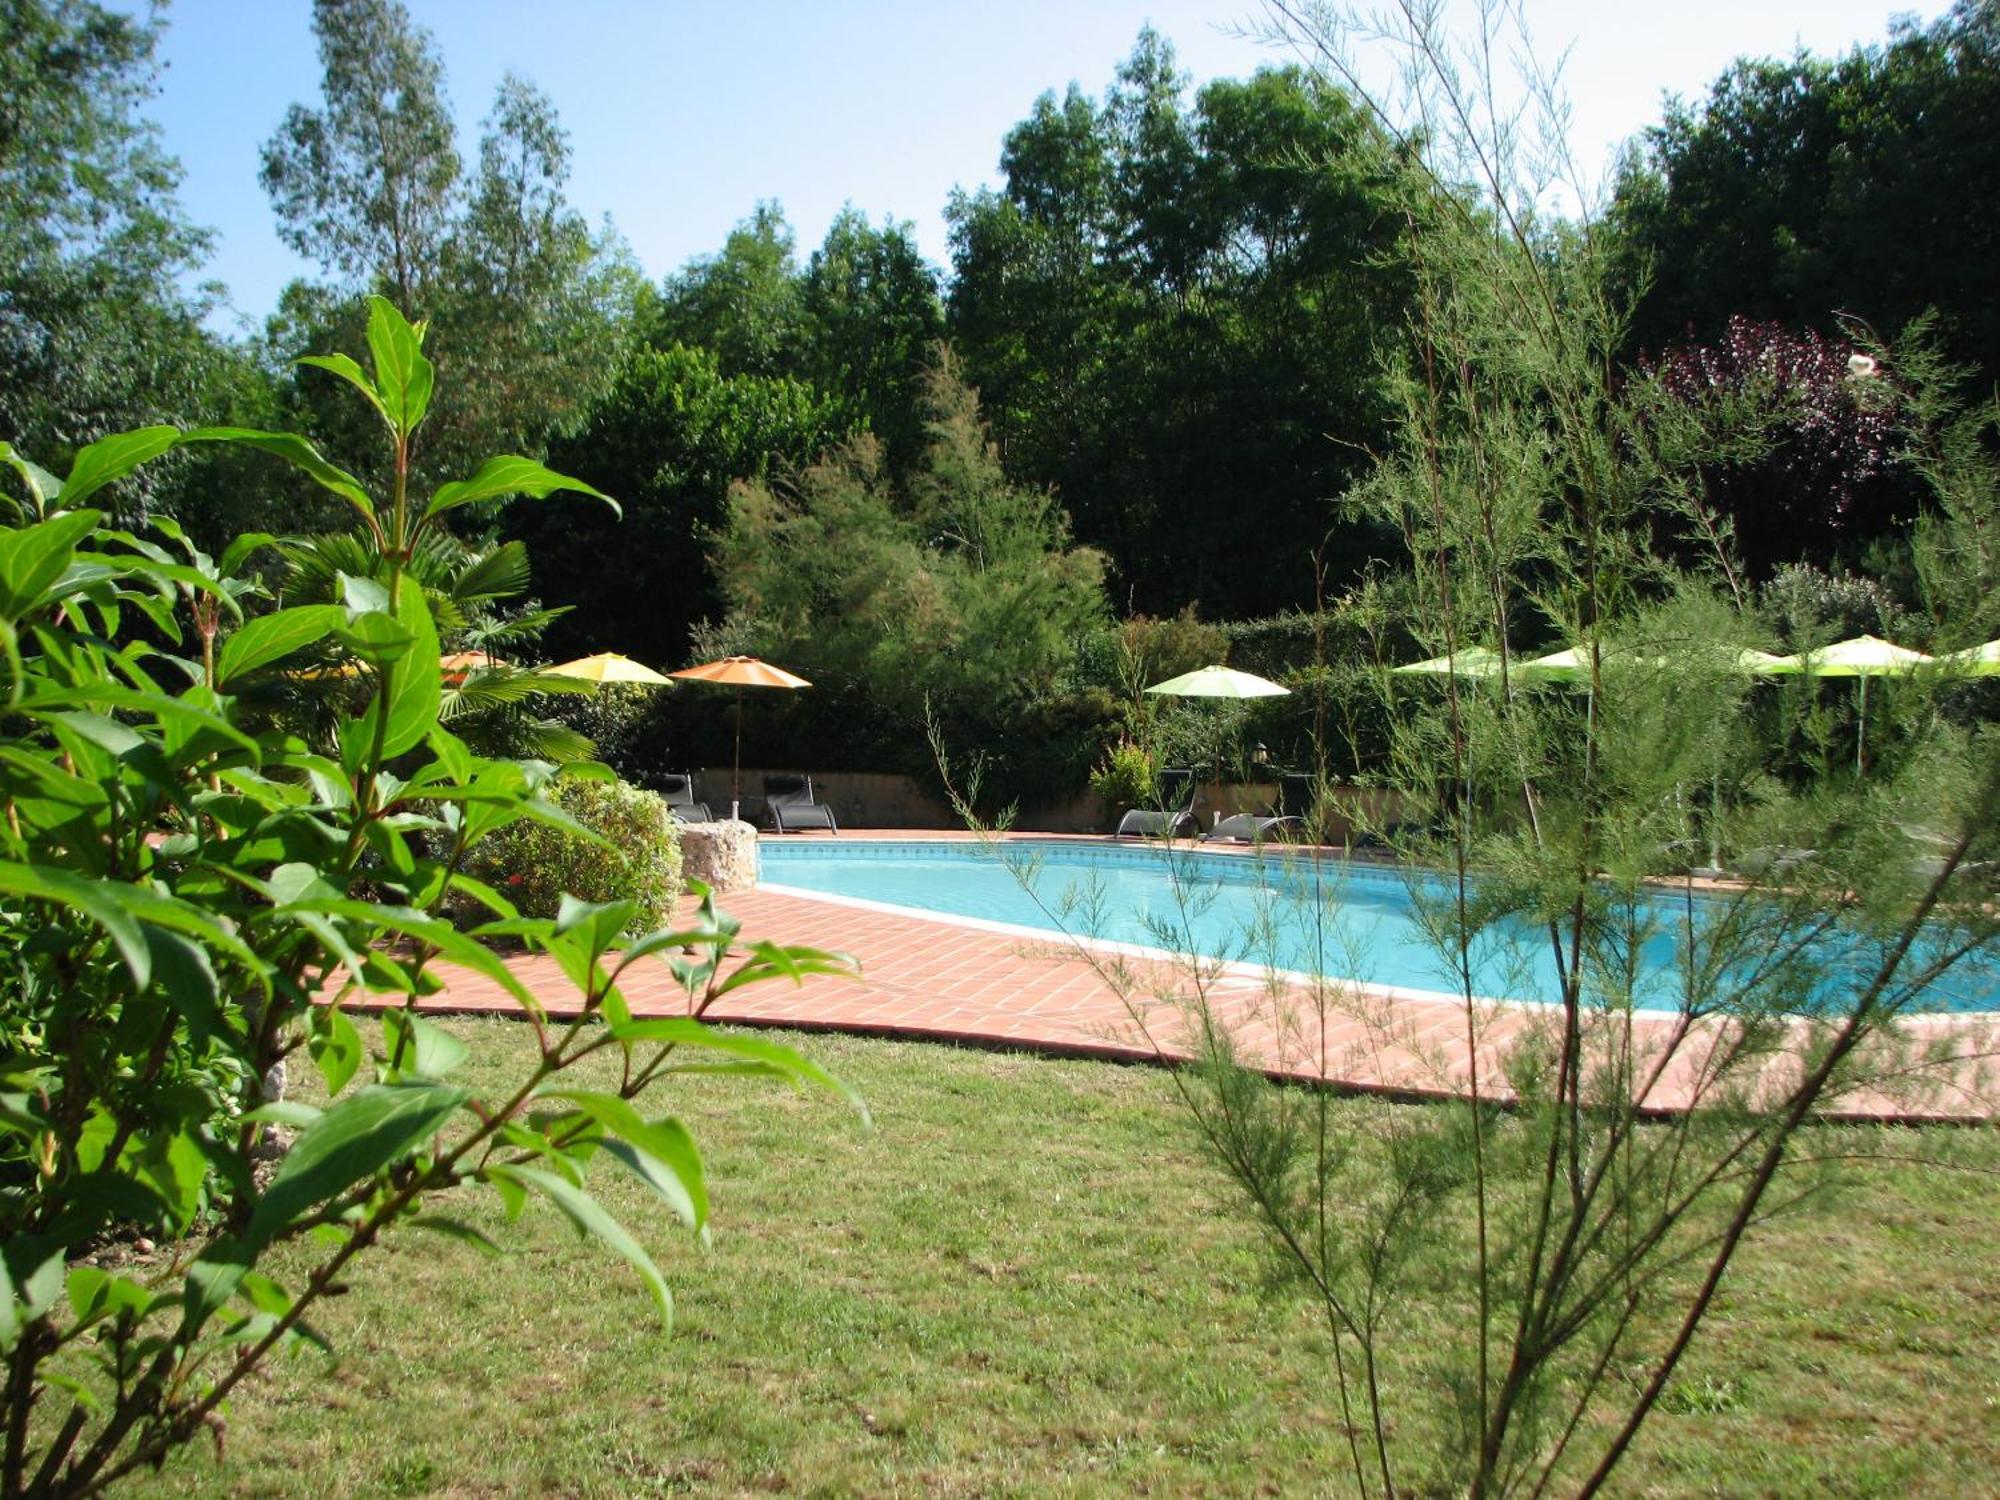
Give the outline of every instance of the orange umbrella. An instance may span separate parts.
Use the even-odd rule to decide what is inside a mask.
[[[440,657],[440,667],[443,679],[447,684],[460,685],[471,671],[503,667],[510,664],[487,652],[475,650],[447,653]]]
[[[740,803],[742,687],[797,689],[811,687],[811,682],[752,656],[736,655],[670,673],[673,678],[730,684],[736,687],[735,760],[732,787],[732,803]]]

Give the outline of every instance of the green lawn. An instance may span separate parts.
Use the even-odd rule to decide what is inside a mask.
[[[799,1043],[865,1092],[876,1119],[867,1131],[835,1100],[725,1079],[683,1089],[678,1105],[705,1146],[716,1200],[713,1248],[704,1254],[607,1165],[593,1181],[606,1201],[656,1249],[680,1300],[676,1331],[664,1338],[632,1273],[540,1208],[509,1229],[480,1204],[473,1215],[513,1249],[499,1260],[412,1230],[388,1244],[319,1320],[340,1356],[289,1359],[233,1401],[224,1465],[203,1447],[130,1489],[148,1495],[1100,1494],[1346,1494],[1323,1341],[1306,1307],[1271,1285],[1268,1261],[1191,1143],[1165,1075],[1151,1070],[868,1040],[808,1037]],[[1988,1496],[2000,1490],[2000,1193],[2000,1143],[1991,1132],[1844,1132],[1843,1149],[1921,1148],[1960,1167],[1868,1169],[1849,1192],[1756,1241],[1682,1382],[1625,1470],[1621,1494]],[[529,1034],[509,1022],[451,1022],[495,1075],[522,1065]]]

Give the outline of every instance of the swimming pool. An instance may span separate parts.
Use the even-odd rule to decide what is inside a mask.
[[[1458,993],[1459,978],[1425,933],[1449,891],[1442,881],[1412,882],[1397,870],[1332,860],[1311,863],[1277,850],[1245,855],[1075,843],[894,841],[787,843],[766,840],[760,849],[765,886],[1032,930],[1090,938],[1305,974],[1320,974],[1406,990]],[[1786,937],[1778,927],[1759,933],[1740,902],[1696,897],[1691,925],[1682,900],[1662,898],[1639,911],[1634,1003],[1649,1009],[1677,1009],[1689,952],[1711,963],[1722,940],[1731,943],[1737,973],[1759,962],[1759,940],[1774,948]],[[1555,962],[1543,932],[1508,918],[1480,934],[1471,956],[1474,992],[1497,999],[1544,1003],[1559,994]],[[1804,1011],[1829,1010],[1876,951],[1863,939],[1848,933],[1834,943],[1824,938],[1791,966],[1758,981],[1763,1004]],[[1955,970],[1931,986],[1913,1009],[1960,1012],[2000,1009],[2000,969],[1988,962]]]

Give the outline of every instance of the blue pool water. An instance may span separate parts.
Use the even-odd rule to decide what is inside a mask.
[[[1425,907],[1448,896],[1443,882],[1413,885],[1395,870],[1328,861],[1314,868],[1276,851],[1249,857],[1169,851],[1156,847],[1013,842],[1001,846],[916,842],[767,842],[760,849],[765,883],[931,912],[1410,989],[1458,992],[1459,980],[1424,934]],[[1547,1002],[1558,994],[1555,963],[1543,931],[1506,920],[1483,932],[1472,955],[1474,992],[1494,998]],[[1636,1004],[1660,1010],[1677,1007],[1690,930],[1679,900],[1645,911],[1637,961]],[[1779,993],[1774,1003],[1801,1011],[1831,1005],[1872,957],[1867,943],[1851,934],[1832,946],[1825,938],[1783,982],[1809,999]],[[1915,1007],[1933,1012],[2000,1009],[2000,967],[1983,963],[1958,968],[1928,988]],[[1697,899],[1693,927],[1698,951],[1705,922],[1724,913],[1729,903]],[[1735,972],[1762,961],[1758,941],[1740,939]]]

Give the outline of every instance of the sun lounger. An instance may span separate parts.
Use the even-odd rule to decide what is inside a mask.
[[[777,774],[764,777],[765,808],[774,830],[781,834],[820,827],[831,833],[839,834],[837,823],[831,808],[815,800],[810,777],[801,775]]]
[[[1194,770],[1188,769],[1165,769],[1158,774],[1160,805],[1156,808],[1134,808],[1124,814],[1115,833],[1117,837],[1194,837],[1199,832],[1192,810],[1196,787]]]
[[[706,823],[714,820],[706,802],[697,801],[694,796],[691,773],[664,773],[661,778],[663,784],[662,791],[673,817],[680,823]]]
[[[1297,824],[1297,819],[1280,815],[1271,815],[1243,812],[1220,819],[1210,831],[1202,836],[1204,842],[1239,842],[1260,843],[1265,841],[1274,830]]]
[[[1732,873],[1753,880],[1782,878],[1817,856],[1817,850],[1782,846],[1768,846],[1743,850],[1733,862]]]

